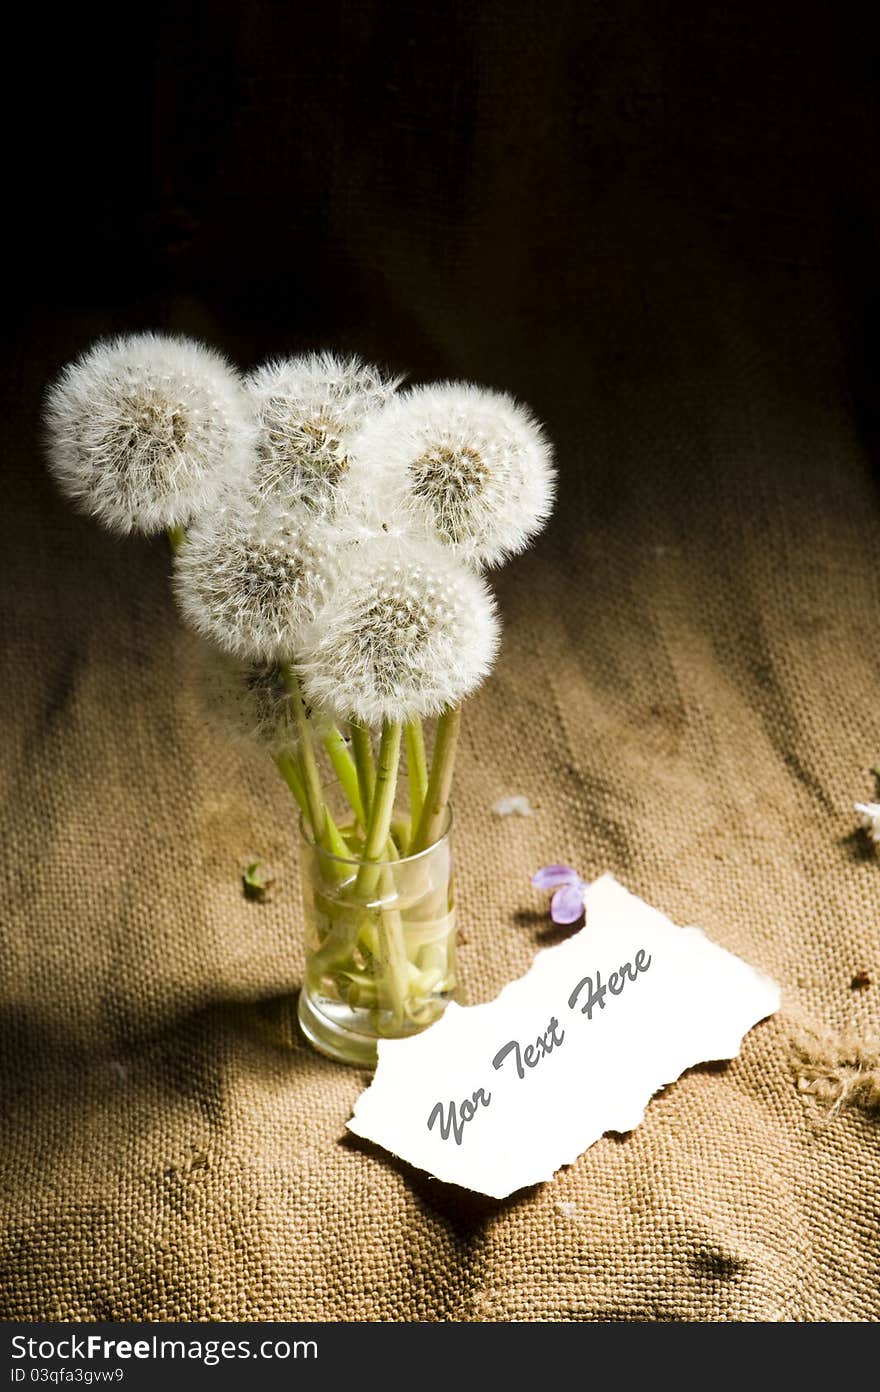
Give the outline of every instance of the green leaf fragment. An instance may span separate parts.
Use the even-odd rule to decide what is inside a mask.
[[[242,875],[242,885],[245,898],[254,902],[264,902],[271,896],[271,892],[275,884],[275,876],[258,862],[253,862],[246,867]]]

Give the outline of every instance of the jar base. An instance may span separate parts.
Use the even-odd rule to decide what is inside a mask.
[[[299,994],[298,1009],[298,1021],[305,1038],[316,1050],[335,1061],[374,1070],[378,1062],[377,1039],[373,1036],[360,1034],[336,1024],[316,1010],[310,999],[306,990],[302,989]]]

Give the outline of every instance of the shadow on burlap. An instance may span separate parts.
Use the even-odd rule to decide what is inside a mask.
[[[655,1099],[634,1134],[604,1138],[554,1181],[499,1204],[446,1187],[345,1136],[345,1121],[366,1078],[311,1053],[293,1023],[302,963],[293,803],[270,766],[224,742],[203,720],[188,678],[188,645],[170,601],[164,545],[114,541],[65,510],[35,462],[34,420],[46,365],[36,347],[25,353],[7,411],[8,506],[3,518],[3,911],[0,1313],[6,1319],[877,1320],[877,1086],[847,1086],[877,1070],[880,862],[854,829],[853,800],[871,794],[866,768],[880,753],[877,700],[878,494],[851,413],[836,344],[802,285],[768,295],[754,278],[716,275],[694,255],[685,296],[655,275],[651,298],[606,304],[604,321],[559,344],[555,369],[535,364],[530,391],[557,441],[566,478],[557,518],[536,550],[499,578],[506,637],[495,679],[468,707],[456,798],[462,977],[470,1001],[490,999],[552,936],[528,874],[546,861],[569,860],[589,876],[609,868],[628,887],[773,975],[784,987],[783,1013],[752,1031],[735,1063],[694,1070]],[[270,903],[245,902],[239,876],[248,859],[270,862],[279,877]],[[454,370],[474,377],[499,342],[473,333]],[[95,329],[84,322],[56,330],[52,361],[74,351]],[[494,800],[525,793],[536,811],[531,819],[493,817]],[[587,392],[558,362],[593,363]]]

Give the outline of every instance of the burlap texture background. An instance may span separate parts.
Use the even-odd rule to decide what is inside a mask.
[[[864,1105],[829,1108],[799,1089],[802,1030],[857,1031],[867,1048],[878,1017],[880,863],[853,831],[852,799],[870,791],[865,769],[878,745],[876,646],[879,567],[876,493],[837,392],[838,366],[789,302],[782,333],[767,339],[766,308],[739,286],[735,305],[699,300],[672,326],[658,306],[624,378],[614,374],[582,431],[577,400],[559,401],[560,449],[583,465],[580,485],[570,472],[557,523],[532,556],[510,567],[499,584],[507,634],[495,679],[469,706],[456,798],[463,979],[472,1001],[492,996],[553,935],[527,875],[547,860],[568,859],[590,875],[608,867],[629,887],[775,975],[785,988],[785,1013],[754,1031],[733,1066],[694,1071],[653,1102],[634,1135],[602,1140],[552,1184],[498,1205],[448,1189],[344,1137],[344,1124],[364,1077],[319,1058],[296,1036],[292,1004],[302,968],[292,803],[271,767],[217,740],[192,698],[188,644],[170,604],[164,545],[113,541],[65,511],[37,470],[21,470],[4,523],[4,805],[2,1314],[25,1318],[854,1319],[878,1316],[877,1120]],[[264,906],[243,901],[238,872],[250,856],[279,868],[277,896]],[[533,819],[493,817],[491,803],[510,791],[529,795]],[[601,437],[608,486],[599,494],[589,465]],[[865,967],[874,986],[854,992],[850,978]],[[33,406],[41,383],[25,375],[25,398]],[[640,393],[638,421],[626,403]]]
[[[299,97],[266,35],[261,69],[247,34],[236,39],[246,117],[222,128],[222,178],[176,132],[187,100],[215,100],[179,77],[208,30],[185,25],[161,46],[158,138],[171,173],[160,187],[180,237],[156,251],[160,286],[120,295],[136,186],[73,242],[101,293],[38,309],[3,381],[2,804],[0,1315],[8,1319],[875,1320],[879,1317],[880,857],[854,829],[853,801],[871,795],[867,766],[880,756],[877,655],[880,549],[871,426],[853,328],[860,174],[841,135],[867,131],[857,83],[835,127],[812,101],[815,74],[835,48],[793,8],[807,63],[775,9],[758,58],[749,6],[723,7],[696,40],[668,34],[637,4],[628,27],[606,32],[603,7],[560,6],[556,21],[504,28],[502,6],[460,7],[444,39],[466,95],[451,114],[448,168],[421,165],[415,192],[397,182],[394,149],[414,163],[423,126],[443,145],[445,85],[409,77],[407,40],[383,118],[396,145],[360,131],[359,51],[347,49],[347,107],[313,105],[312,139],[346,149],[295,214],[323,248],[312,300],[266,287],[259,236],[280,265],[287,224],[273,221],[270,175],[303,167]],[[489,998],[555,936],[528,875],[551,859],[614,874],[632,890],[774,975],[784,988],[784,1012],[754,1030],[733,1065],[696,1069],[655,1099],[633,1135],[603,1139],[552,1183],[499,1204],[446,1187],[345,1136],[344,1123],[366,1078],[314,1055],[293,1024],[302,963],[293,803],[271,766],[217,739],[193,699],[189,643],[170,604],[168,550],[160,543],[116,542],[70,513],[50,489],[36,447],[38,404],[45,377],[98,333],[147,323],[206,335],[249,363],[271,349],[332,337],[426,375],[467,375],[520,391],[548,421],[563,468],[559,510],[541,544],[499,577],[506,638],[495,678],[468,708],[455,798],[462,979],[472,1002]],[[239,872],[254,857],[278,869],[277,894],[263,906],[242,899]],[[490,805],[509,792],[529,796],[535,817],[498,819]],[[75,269],[73,252],[43,266],[59,295]],[[102,232],[117,216],[116,262],[101,281]],[[845,245],[829,188],[852,197]],[[666,59],[693,41],[692,84]],[[590,90],[585,114],[559,116],[580,82]],[[589,45],[574,43],[582,11],[592,26]],[[247,136],[261,118],[276,144]],[[199,277],[206,257],[217,275],[213,291]],[[761,75],[738,99],[738,72]]]

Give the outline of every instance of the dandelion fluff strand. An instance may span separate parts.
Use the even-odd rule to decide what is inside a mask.
[[[145,333],[98,343],[65,368],[48,392],[44,409],[49,468],[62,492],[81,510],[115,532],[152,532],[186,526],[192,517],[213,506],[222,490],[244,480],[255,464],[256,431],[246,394],[236,373],[219,353],[188,339]]]

